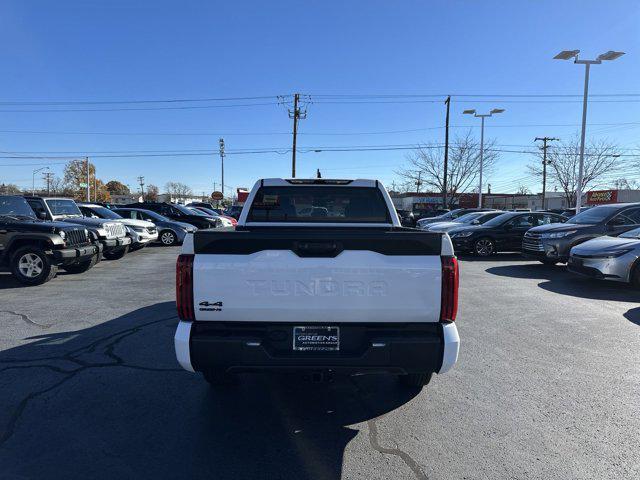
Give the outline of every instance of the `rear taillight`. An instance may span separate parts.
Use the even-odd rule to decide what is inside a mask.
[[[451,322],[455,321],[457,313],[458,297],[459,271],[456,256],[444,256],[442,259],[442,275],[441,298],[441,303],[440,322]]]
[[[194,320],[193,291],[193,267],[194,255],[190,254],[183,254],[178,256],[176,267],[176,303],[179,318],[183,320]]]

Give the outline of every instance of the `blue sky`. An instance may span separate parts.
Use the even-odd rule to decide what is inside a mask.
[[[138,175],[161,187],[169,180],[185,182],[198,192],[211,192],[214,180],[220,183],[219,160],[214,155],[104,158],[105,152],[145,151],[204,151],[217,149],[218,137],[224,135],[228,151],[267,148],[289,149],[291,121],[274,96],[298,92],[311,95],[307,119],[301,121],[299,143],[301,151],[324,146],[401,145],[443,141],[444,107],[440,98],[424,98],[434,103],[321,103],[319,95],[404,94],[500,95],[519,94],[582,94],[583,67],[551,59],[561,49],[580,49],[587,58],[611,49],[628,53],[619,60],[593,67],[590,87],[592,94],[640,93],[640,1],[377,1],[135,1],[3,1],[0,7],[0,103],[0,150],[8,156],[79,154],[91,155],[102,180],[118,179],[133,186]],[[535,136],[568,138],[577,133],[581,115],[580,98],[532,99],[500,97],[454,97],[451,112],[452,135],[479,123],[461,113],[464,108],[506,108],[505,114],[488,120],[486,135],[501,145],[531,145]],[[391,183],[406,162],[406,150],[385,151],[299,153],[298,176],[312,176],[319,167],[325,177],[373,177]],[[588,138],[607,138],[628,149],[640,149],[640,98],[594,98],[589,107],[589,124],[616,124],[589,126]],[[225,184],[232,187],[250,186],[257,177],[290,176],[290,153],[227,155]],[[525,177],[529,155],[502,152],[497,168],[486,180],[495,190],[512,191],[522,183],[538,190],[537,180]],[[62,173],[61,159],[0,159],[0,181],[30,186],[33,169],[48,163],[54,172]],[[263,97],[268,99],[200,103],[55,106],[7,105],[11,102],[50,102]],[[14,110],[141,108],[198,106],[207,108],[74,112],[18,111]],[[240,107],[209,108],[217,104],[269,103]],[[391,134],[349,135],[360,132],[417,131]],[[632,169],[621,176],[638,176]],[[24,132],[73,132],[56,134]]]

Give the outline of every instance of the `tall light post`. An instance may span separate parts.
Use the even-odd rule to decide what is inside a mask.
[[[478,114],[474,108],[469,110],[464,110],[462,114],[467,114],[472,115],[477,118],[481,118],[481,134],[480,157],[479,182],[479,187],[478,208],[482,208],[482,187],[483,167],[484,145],[484,121],[486,117],[490,117],[496,114],[502,113],[506,110],[502,109],[492,109],[489,113],[483,114]]]
[[[580,213],[582,201],[582,185],[584,173],[584,155],[585,143],[586,123],[588,96],[588,91],[590,67],[593,64],[600,64],[604,61],[612,61],[625,54],[624,52],[616,51],[609,51],[600,55],[594,60],[587,60],[578,58],[580,50],[564,50],[552,58],[562,60],[568,60],[573,58],[575,64],[581,64],[585,65],[585,72],[583,101],[582,122],[578,178],[576,192],[576,213]]]
[[[32,177],[32,195],[35,195],[35,177],[36,173],[37,173],[44,170],[48,170],[49,168],[48,166],[33,170]]]

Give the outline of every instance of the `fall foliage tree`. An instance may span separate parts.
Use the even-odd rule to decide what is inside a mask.
[[[130,194],[130,190],[128,186],[117,180],[112,180],[106,183],[106,187],[110,194],[115,195],[126,195]]]
[[[154,202],[158,200],[159,191],[158,187],[152,184],[149,184],[145,192],[144,196],[144,200],[147,201]]]
[[[65,189],[75,200],[82,201],[86,200],[87,165],[86,161],[78,159],[68,162],[64,170],[64,181]],[[89,188],[91,201],[106,202],[110,202],[110,194],[105,184],[95,176],[95,165],[88,163],[89,171]]]

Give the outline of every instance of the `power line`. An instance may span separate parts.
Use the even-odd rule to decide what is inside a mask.
[[[129,111],[148,111],[171,110],[183,110],[202,109],[225,108],[248,107],[255,106],[276,105],[280,102],[274,102],[249,103],[243,104],[219,105],[178,106],[174,107],[150,107],[128,108],[105,108],[83,109],[0,109],[0,112],[5,113],[67,113],[72,112],[76,113],[81,112],[106,112]]]
[[[275,99],[282,97],[290,97],[290,95],[272,95],[270,96],[229,97],[207,98],[184,98],[162,99],[132,100],[98,101],[87,100],[73,101],[27,101],[23,102],[17,101],[0,101],[0,105],[11,105],[13,106],[22,105],[26,106],[31,105],[48,105],[52,106],[57,105],[104,105],[127,104],[141,104],[164,103],[184,103],[205,102],[228,101],[241,101],[252,100]]]
[[[0,134],[5,133],[11,134],[56,135],[95,135],[118,136],[207,136],[262,136],[291,135],[291,132],[226,132],[222,133],[210,132],[113,132],[91,131],[61,131],[39,130],[0,130]],[[399,130],[371,131],[347,132],[298,132],[298,135],[311,136],[347,136],[401,134],[444,129],[444,126],[427,127]],[[519,128],[542,127],[575,127],[581,125],[573,123],[563,124],[511,124],[495,125],[491,128]],[[631,127],[640,126],[640,122],[620,122],[616,123],[588,123],[589,128],[598,126],[607,127]],[[463,128],[468,129],[477,128],[477,125],[450,125],[450,128]]]

